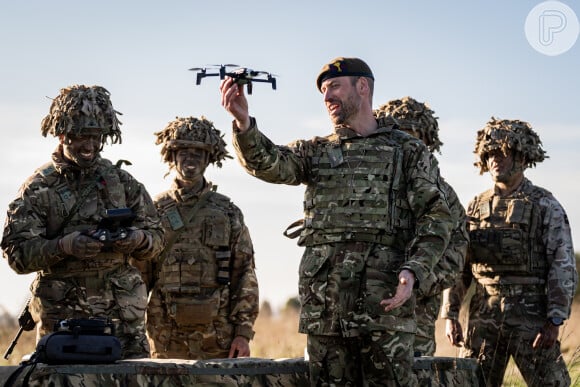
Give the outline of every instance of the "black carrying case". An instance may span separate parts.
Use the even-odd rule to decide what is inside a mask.
[[[122,353],[120,340],[113,333],[113,325],[104,319],[92,318],[90,319],[72,319],[60,321],[55,327],[55,332],[44,336],[39,341],[36,348],[37,362],[49,364],[64,364],[79,363],[83,364],[100,363],[112,363],[121,359]]]
[[[121,344],[117,337],[110,335],[102,335],[82,334],[76,335],[70,332],[54,332],[41,338],[37,345],[36,350],[38,357],[38,362],[49,364],[86,363],[112,363],[121,359]]]

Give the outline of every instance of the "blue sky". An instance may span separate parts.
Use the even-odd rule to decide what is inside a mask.
[[[221,106],[217,78],[205,78],[199,87],[188,68],[224,63],[233,63],[278,74],[278,91],[258,83],[249,99],[251,114],[258,118],[258,126],[278,144],[329,133],[332,129],[314,79],[323,64],[338,56],[361,56],[372,68],[376,78],[374,106],[407,95],[428,103],[438,116],[443,144],[440,160],[442,174],[456,190],[465,206],[474,195],[492,186],[488,175],[479,176],[472,164],[475,134],[492,116],[529,121],[540,136],[550,158],[526,174],[536,184],[551,190],[568,211],[576,247],[580,242],[580,189],[577,168],[580,163],[580,126],[579,89],[580,41],[560,56],[546,56],[534,50],[525,39],[524,26],[527,15],[539,1],[356,1],[207,1],[104,1],[94,2],[33,0],[25,2],[4,2],[0,16],[0,130],[2,177],[0,181],[0,205],[3,223],[6,205],[14,198],[21,183],[39,166],[48,160],[57,140],[40,136],[40,122],[60,88],[73,84],[97,84],[109,89],[115,108],[122,113],[123,144],[106,147],[102,155],[112,160],[127,159],[134,163],[126,169],[144,183],[153,197],[171,184],[152,135],[177,116],[205,116],[225,133],[226,142],[231,143],[231,118]],[[227,161],[222,169],[209,167],[208,177],[242,209],[253,238],[262,299],[279,306],[297,293],[297,270],[302,250],[281,234],[288,224],[301,217],[303,187],[271,185],[247,176],[235,159]],[[25,298],[32,275],[18,276],[4,263],[0,265],[0,304],[15,314]],[[580,16],[578,2],[564,1]]]

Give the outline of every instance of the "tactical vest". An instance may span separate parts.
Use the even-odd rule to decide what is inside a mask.
[[[310,246],[332,242],[349,241],[375,242],[390,246],[397,245],[402,248],[408,240],[412,227],[412,216],[406,196],[402,174],[402,150],[397,144],[389,142],[389,138],[383,135],[376,135],[365,138],[345,139],[319,146],[312,160],[312,171],[315,181],[309,184],[305,192],[304,209],[304,229],[299,244]],[[400,232],[406,234],[402,239]]]
[[[172,198],[161,199],[156,203],[165,229],[167,239],[172,238],[171,233],[179,233],[174,243],[164,257],[160,265],[156,285],[164,294],[199,295],[209,294],[217,288],[229,283],[229,267],[231,255],[230,246],[231,225],[227,210],[231,202],[226,196],[212,192],[206,203],[198,211],[190,222],[183,230],[181,228],[187,213],[195,203],[179,204],[178,206]]]
[[[39,173],[45,184],[50,189],[39,191],[38,199],[41,207],[47,210],[47,235],[52,236],[62,225],[68,215],[80,198],[82,190],[89,186],[93,186],[83,203],[65,226],[62,232],[54,237],[59,237],[75,231],[83,231],[96,226],[105,213],[106,209],[126,207],[126,203],[124,187],[120,180],[117,168],[103,160],[102,165],[98,166],[97,172],[86,179],[86,184],[77,189],[73,189],[62,174],[58,173],[52,163],[48,163],[39,169]],[[125,258],[122,253],[102,252],[92,260],[79,260],[75,258],[65,259],[46,269],[42,273],[67,276],[84,273],[91,276],[90,271],[115,267],[125,262]]]
[[[479,196],[470,208],[473,213],[468,214],[472,271],[476,279],[484,285],[490,284],[507,285],[544,284],[548,268],[541,236],[541,209],[536,199],[527,195],[521,194],[514,198],[504,199],[494,195],[493,188]]]

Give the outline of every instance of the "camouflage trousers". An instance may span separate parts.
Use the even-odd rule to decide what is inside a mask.
[[[147,333],[151,350],[151,358],[170,359],[202,360],[228,357],[235,327],[225,321],[212,321],[204,325],[199,324],[185,327],[177,325],[175,321],[168,315],[165,304],[154,290],[150,298],[147,313]]]
[[[54,331],[54,324],[61,320],[75,318],[107,317],[114,325],[114,334],[121,341],[123,359],[149,358],[149,346],[146,335],[145,324],[145,314],[147,302],[147,294],[146,287],[139,272],[133,267],[128,265],[122,265],[106,270],[88,270],[81,273],[38,275],[31,288],[33,296],[30,306],[31,313],[37,324],[37,341],[41,337]]]
[[[334,336],[308,335],[307,344],[309,359],[310,381],[312,387],[325,386],[369,386],[410,387],[417,386],[417,379],[413,372],[413,355],[412,350],[413,334],[398,332],[376,332],[367,336],[348,338]]]
[[[415,335],[414,350],[414,354],[416,357],[421,356],[434,356],[436,350],[435,331],[435,323],[439,315],[441,304],[441,293],[430,297],[417,298],[415,310],[417,325],[417,330]]]
[[[417,298],[415,310],[417,323],[417,330],[415,335],[414,348],[414,357],[427,356],[434,356],[436,350],[435,329],[435,323],[438,317],[441,304],[441,293],[430,297]],[[427,386],[432,385],[432,378],[433,372],[429,369],[420,369],[415,372],[421,386]]]
[[[564,387],[570,386],[571,380],[560,350],[559,341],[553,347],[546,349],[533,349],[532,344],[536,336],[546,322],[546,301],[545,296],[529,296],[505,297],[476,294],[472,299],[465,346],[460,355],[466,357],[477,358],[482,368],[482,375],[481,386],[501,386],[510,357],[513,357],[514,361],[528,386],[547,387],[547,386]]]

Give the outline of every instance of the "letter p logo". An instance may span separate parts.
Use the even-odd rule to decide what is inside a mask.
[[[535,6],[529,13],[526,19],[525,26],[525,34],[529,44],[537,51],[545,55],[554,56],[561,54],[569,50],[575,43],[578,37],[580,29],[578,19],[574,11],[568,6],[559,1],[545,1]]]
[[[566,16],[563,12],[556,10],[546,10],[540,13],[538,27],[539,25],[539,43],[545,46],[548,46],[554,43],[555,39],[555,35],[564,31],[567,25],[567,20]]]

